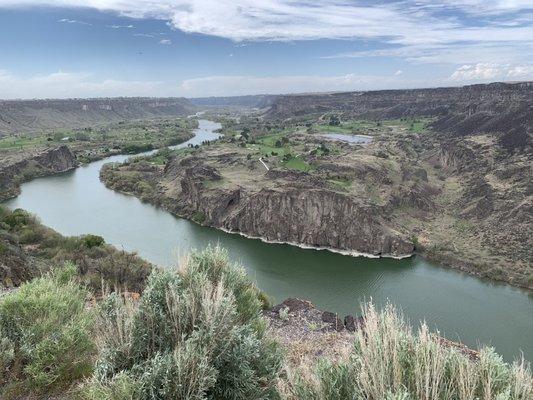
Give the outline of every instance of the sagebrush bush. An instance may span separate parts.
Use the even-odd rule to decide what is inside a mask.
[[[0,298],[0,380],[6,387],[23,386],[29,390],[40,392],[64,388],[81,378],[89,375],[92,369],[91,357],[94,347],[90,332],[92,318],[85,306],[86,291],[71,279],[76,271],[72,265],[67,265],[44,277],[35,279],[22,285],[16,292],[10,293]]]
[[[417,333],[413,333],[400,314],[391,305],[379,313],[370,303],[364,307],[364,329],[357,330],[353,352],[349,360],[334,364],[321,362],[314,367],[311,372],[302,370],[290,371],[286,398],[303,400],[355,399],[376,400],[380,399],[401,400],[471,400],[475,399],[492,400],[524,400],[533,398],[533,381],[530,369],[523,360],[510,365],[504,362],[490,347],[480,350],[478,359],[472,359],[469,354],[462,353],[460,349],[442,344],[438,335],[430,333],[423,323]]]
[[[118,295],[111,295],[101,306],[100,319],[97,325],[100,353],[93,379],[82,391],[86,398],[113,398],[119,375],[126,373],[133,399],[271,399],[278,398],[276,384],[281,364],[279,347],[265,336],[265,324],[261,316],[262,303],[259,292],[247,278],[243,270],[229,264],[226,253],[217,247],[194,253],[186,260],[180,273],[173,271],[153,271],[138,305],[123,301]]]

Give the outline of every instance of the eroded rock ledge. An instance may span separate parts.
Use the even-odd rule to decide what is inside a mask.
[[[309,301],[296,298],[289,298],[263,313],[268,322],[271,335],[279,341],[288,353],[289,361],[293,364],[301,364],[307,362],[315,362],[317,358],[325,358],[335,361],[347,358],[352,350],[355,340],[354,335],[356,331],[365,329],[365,323],[364,318],[360,316],[348,315],[344,317],[332,312],[319,310]],[[441,345],[445,347],[453,348],[475,360],[479,358],[478,352],[469,348],[461,343],[451,341],[440,336],[435,336],[435,340]]]
[[[17,196],[20,192],[20,184],[25,181],[38,177],[64,172],[74,169],[79,165],[75,156],[67,146],[63,145],[56,148],[46,150],[36,154],[25,156],[18,160],[7,160],[0,164],[0,201]]]

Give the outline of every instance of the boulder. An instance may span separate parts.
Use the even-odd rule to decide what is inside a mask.
[[[325,310],[322,314],[322,322],[328,323],[334,330],[340,331],[344,329],[344,324],[340,318],[339,319],[338,314],[332,312],[326,311]]]

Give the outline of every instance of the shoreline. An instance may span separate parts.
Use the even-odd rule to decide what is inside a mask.
[[[273,241],[268,239],[239,232],[232,231],[225,228],[202,224],[184,215],[173,212],[163,204],[156,204],[146,200],[142,200],[132,192],[110,188],[100,179],[106,188],[115,192],[134,197],[140,201],[161,209],[178,218],[184,219],[199,226],[219,230],[225,233],[239,236],[269,244],[276,244],[287,245],[307,250],[326,251],[351,257],[362,257],[374,259],[384,258],[398,260],[406,259],[418,256],[440,268],[451,270],[457,273],[463,273],[488,283],[504,286],[523,291],[527,294],[533,293],[533,288],[502,280],[491,278],[483,275],[471,269],[464,265],[453,264],[437,257],[433,257],[429,256],[423,252],[415,252],[409,255],[402,256],[386,255],[376,255],[354,251],[350,251],[324,247],[317,247],[293,242]]]

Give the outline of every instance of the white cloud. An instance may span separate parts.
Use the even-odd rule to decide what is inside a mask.
[[[396,76],[402,75],[403,73],[403,71],[402,70],[398,70],[393,74]]]
[[[110,25],[107,27],[114,29],[133,29],[134,27],[134,26],[130,24],[131,25]]]
[[[486,80],[533,79],[533,65],[523,65],[479,64],[481,65],[465,65],[457,69],[450,77],[441,79],[418,78],[412,79],[404,77],[404,74],[382,75],[365,75],[349,74],[332,76],[304,75],[270,76],[265,77],[251,76],[211,76],[187,79],[181,82],[143,81],[127,81],[109,78],[99,79],[88,73],[58,71],[52,74],[35,76],[24,78],[0,69],[0,96],[5,99],[23,98],[60,98],[138,96],[169,97],[179,96],[190,97],[223,96],[254,94],[272,94],[391,89],[445,86],[474,83]]]
[[[161,39],[159,42],[159,44],[166,45],[171,45],[172,43],[173,42],[169,39]]]
[[[192,97],[253,94],[266,93],[276,94],[281,93],[296,93],[322,91],[341,91],[420,86],[421,82],[405,82],[394,76],[364,76],[353,74],[334,76],[316,76],[312,75],[292,76],[261,77],[253,76],[215,76],[187,79],[181,82],[139,81],[125,81],[113,79],[96,79],[92,74],[61,71],[46,75],[41,75],[24,78],[17,76],[5,71],[0,70],[0,92],[5,99],[20,98],[22,93],[24,98],[63,98],[86,97],[147,96],[161,97],[174,96]]]
[[[468,82],[477,81],[508,80],[513,78],[520,79],[533,79],[533,65],[515,65],[491,63],[479,63],[471,65],[463,65],[456,69],[450,77],[452,81]]]
[[[377,42],[388,49],[369,52],[355,52],[335,55],[331,57],[360,57],[371,56],[400,58],[413,63],[442,63],[460,65],[497,62],[502,59],[510,63],[526,63],[533,59],[533,7],[530,0],[396,0],[375,2],[336,0],[136,0],[0,0],[0,7],[50,6],[63,7],[85,7],[114,12],[133,18],[154,18],[166,20],[171,27],[185,32],[212,35],[237,41],[279,40],[346,39],[369,39]]]
[[[394,87],[414,87],[421,84],[420,82],[408,82],[389,76],[376,76],[348,74],[336,76],[319,76],[313,75],[264,77],[250,76],[214,76],[190,79],[184,80],[178,88],[179,95],[187,97],[241,95],[252,94],[276,94],[293,93],[360,90],[393,88]]]
[[[110,79],[96,80],[92,75],[87,73],[57,72],[46,75],[41,75],[25,78],[17,76],[5,71],[0,70],[0,92],[3,99],[27,98],[63,98],[86,97],[144,96],[171,96],[176,94],[176,90],[161,82],[153,81],[125,81]]]
[[[73,24],[79,24],[91,26],[93,24],[73,19],[64,18],[57,21],[59,22]]]
[[[532,27],[501,25],[491,19],[495,16],[502,17],[514,12],[531,10],[531,2],[526,0],[505,1],[501,0],[439,0],[401,0],[375,3],[338,0],[162,0],[156,1],[145,0],[0,0],[0,6],[9,7],[36,5],[47,5],[61,7],[88,7],[106,11],[113,11],[135,18],[153,17],[168,20],[172,26],[183,31],[213,35],[236,40],[288,40],[330,38],[388,38],[391,42],[407,44],[448,42],[452,40],[476,40],[485,41],[500,40],[503,36],[505,40],[529,40],[532,36]],[[483,26],[474,28],[460,23],[456,15],[445,16],[442,11],[459,10],[464,13],[489,19]]]
[[[463,81],[468,80],[488,80],[496,78],[501,73],[500,69],[498,65],[492,64],[479,63],[474,65],[464,65],[460,67],[449,77],[453,80]]]
[[[137,33],[133,34],[133,36],[140,37],[154,38],[155,36],[152,34],[140,33]]]
[[[518,78],[522,79],[526,78],[533,79],[533,65],[519,65],[521,66],[516,66],[509,68],[507,72],[507,76],[510,78]]]

